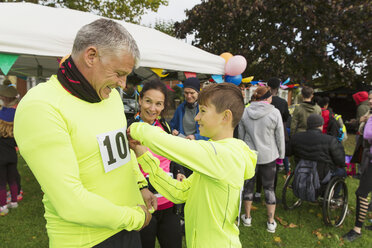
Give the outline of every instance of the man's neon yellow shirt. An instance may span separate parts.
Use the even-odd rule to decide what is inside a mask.
[[[45,209],[46,226],[49,238],[49,247],[91,247],[105,240],[121,230],[139,230],[143,225],[145,218],[145,214],[138,204],[144,204],[139,188],[139,182],[147,183],[139,170],[135,154],[131,153],[131,161],[109,172],[105,173],[96,135],[123,128],[126,132],[126,122],[123,105],[117,91],[113,89],[109,98],[98,103],[90,103],[82,100],[70,94],[61,86],[56,76],[52,76],[48,82],[40,84],[30,90],[21,101],[16,111],[14,132],[16,140],[22,155],[38,181],[44,193],[43,201]]]
[[[239,230],[236,224],[236,220],[239,212],[240,194],[244,181],[254,176],[257,157],[242,140],[230,138],[217,141],[191,140],[181,138],[167,134],[159,128],[151,126],[145,123],[135,123],[131,125],[130,132],[132,137],[151,149],[155,153],[192,169],[194,173],[188,178],[180,182],[169,177],[159,166],[159,160],[147,152],[137,159],[144,171],[150,174],[150,181],[160,194],[175,203],[181,203],[186,202],[185,209],[185,227],[187,248],[241,247],[239,236]]]

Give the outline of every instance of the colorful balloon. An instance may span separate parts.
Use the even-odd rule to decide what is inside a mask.
[[[225,59],[225,63],[226,62],[231,58],[234,56],[232,54],[228,52],[225,52],[223,53],[219,56]]]
[[[239,55],[236,55],[229,59],[225,66],[225,74],[231,76],[235,76],[243,73],[246,68],[247,64],[247,62],[245,58],[243,56]]]
[[[213,80],[217,83],[223,83],[224,81],[222,75],[213,75],[211,76]]]
[[[225,82],[233,83],[234,84],[238,86],[239,86],[242,80],[242,76],[241,74],[239,75],[232,76],[226,75],[225,78]]]

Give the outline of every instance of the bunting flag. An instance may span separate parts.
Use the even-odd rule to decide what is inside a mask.
[[[247,83],[251,82],[254,78],[254,76],[250,76],[250,77],[243,78],[242,81],[243,83]]]
[[[12,54],[6,54],[0,53],[0,68],[4,75],[7,75],[9,71],[13,65],[16,61],[19,56],[20,55]]]
[[[167,74],[163,74],[164,69],[158,68],[151,68],[151,70],[161,78],[166,77],[170,74],[169,73]]]
[[[211,76],[213,80],[217,83],[223,83],[224,81],[222,75],[213,75]]]
[[[184,72],[184,74],[186,78],[187,80],[187,78],[196,77],[196,73],[190,72]]]
[[[286,78],[288,79],[281,84],[284,85],[290,82],[290,78]]]

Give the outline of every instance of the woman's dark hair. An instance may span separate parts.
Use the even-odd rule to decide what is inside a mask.
[[[165,112],[166,113],[168,106],[168,95],[167,90],[168,92],[166,85],[158,79],[154,79],[144,84],[144,85],[140,93],[139,94],[142,99],[143,97],[145,92],[152,89],[157,90],[163,93],[164,97],[164,108],[162,112],[161,113],[161,117],[165,118],[164,117]]]

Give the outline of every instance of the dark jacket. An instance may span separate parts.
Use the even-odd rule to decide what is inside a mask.
[[[185,135],[183,127],[183,118],[185,114],[186,101],[184,101],[184,102],[180,104],[176,110],[174,115],[171,121],[170,122],[171,130],[177,129],[175,130],[179,131],[181,134]],[[199,126],[200,125],[196,122],[195,121],[196,128],[196,132],[194,135],[196,140],[208,140],[208,138],[200,135]],[[196,114],[198,114],[199,110],[199,105],[197,105],[197,109]]]
[[[345,167],[345,153],[342,144],[338,142],[336,138],[326,134],[323,134],[321,130],[317,129],[311,129],[304,132],[297,133],[291,137],[289,144],[286,151],[287,156],[294,155],[296,165],[300,159],[303,159],[317,162],[317,169],[319,177],[321,181],[327,174],[329,170],[333,170],[338,167],[342,168]]]
[[[287,101],[282,98],[278,96],[273,96],[272,98],[272,102],[271,104],[273,105],[279,110],[282,117],[282,119],[284,123],[288,121],[287,120],[289,116],[288,104]]]

